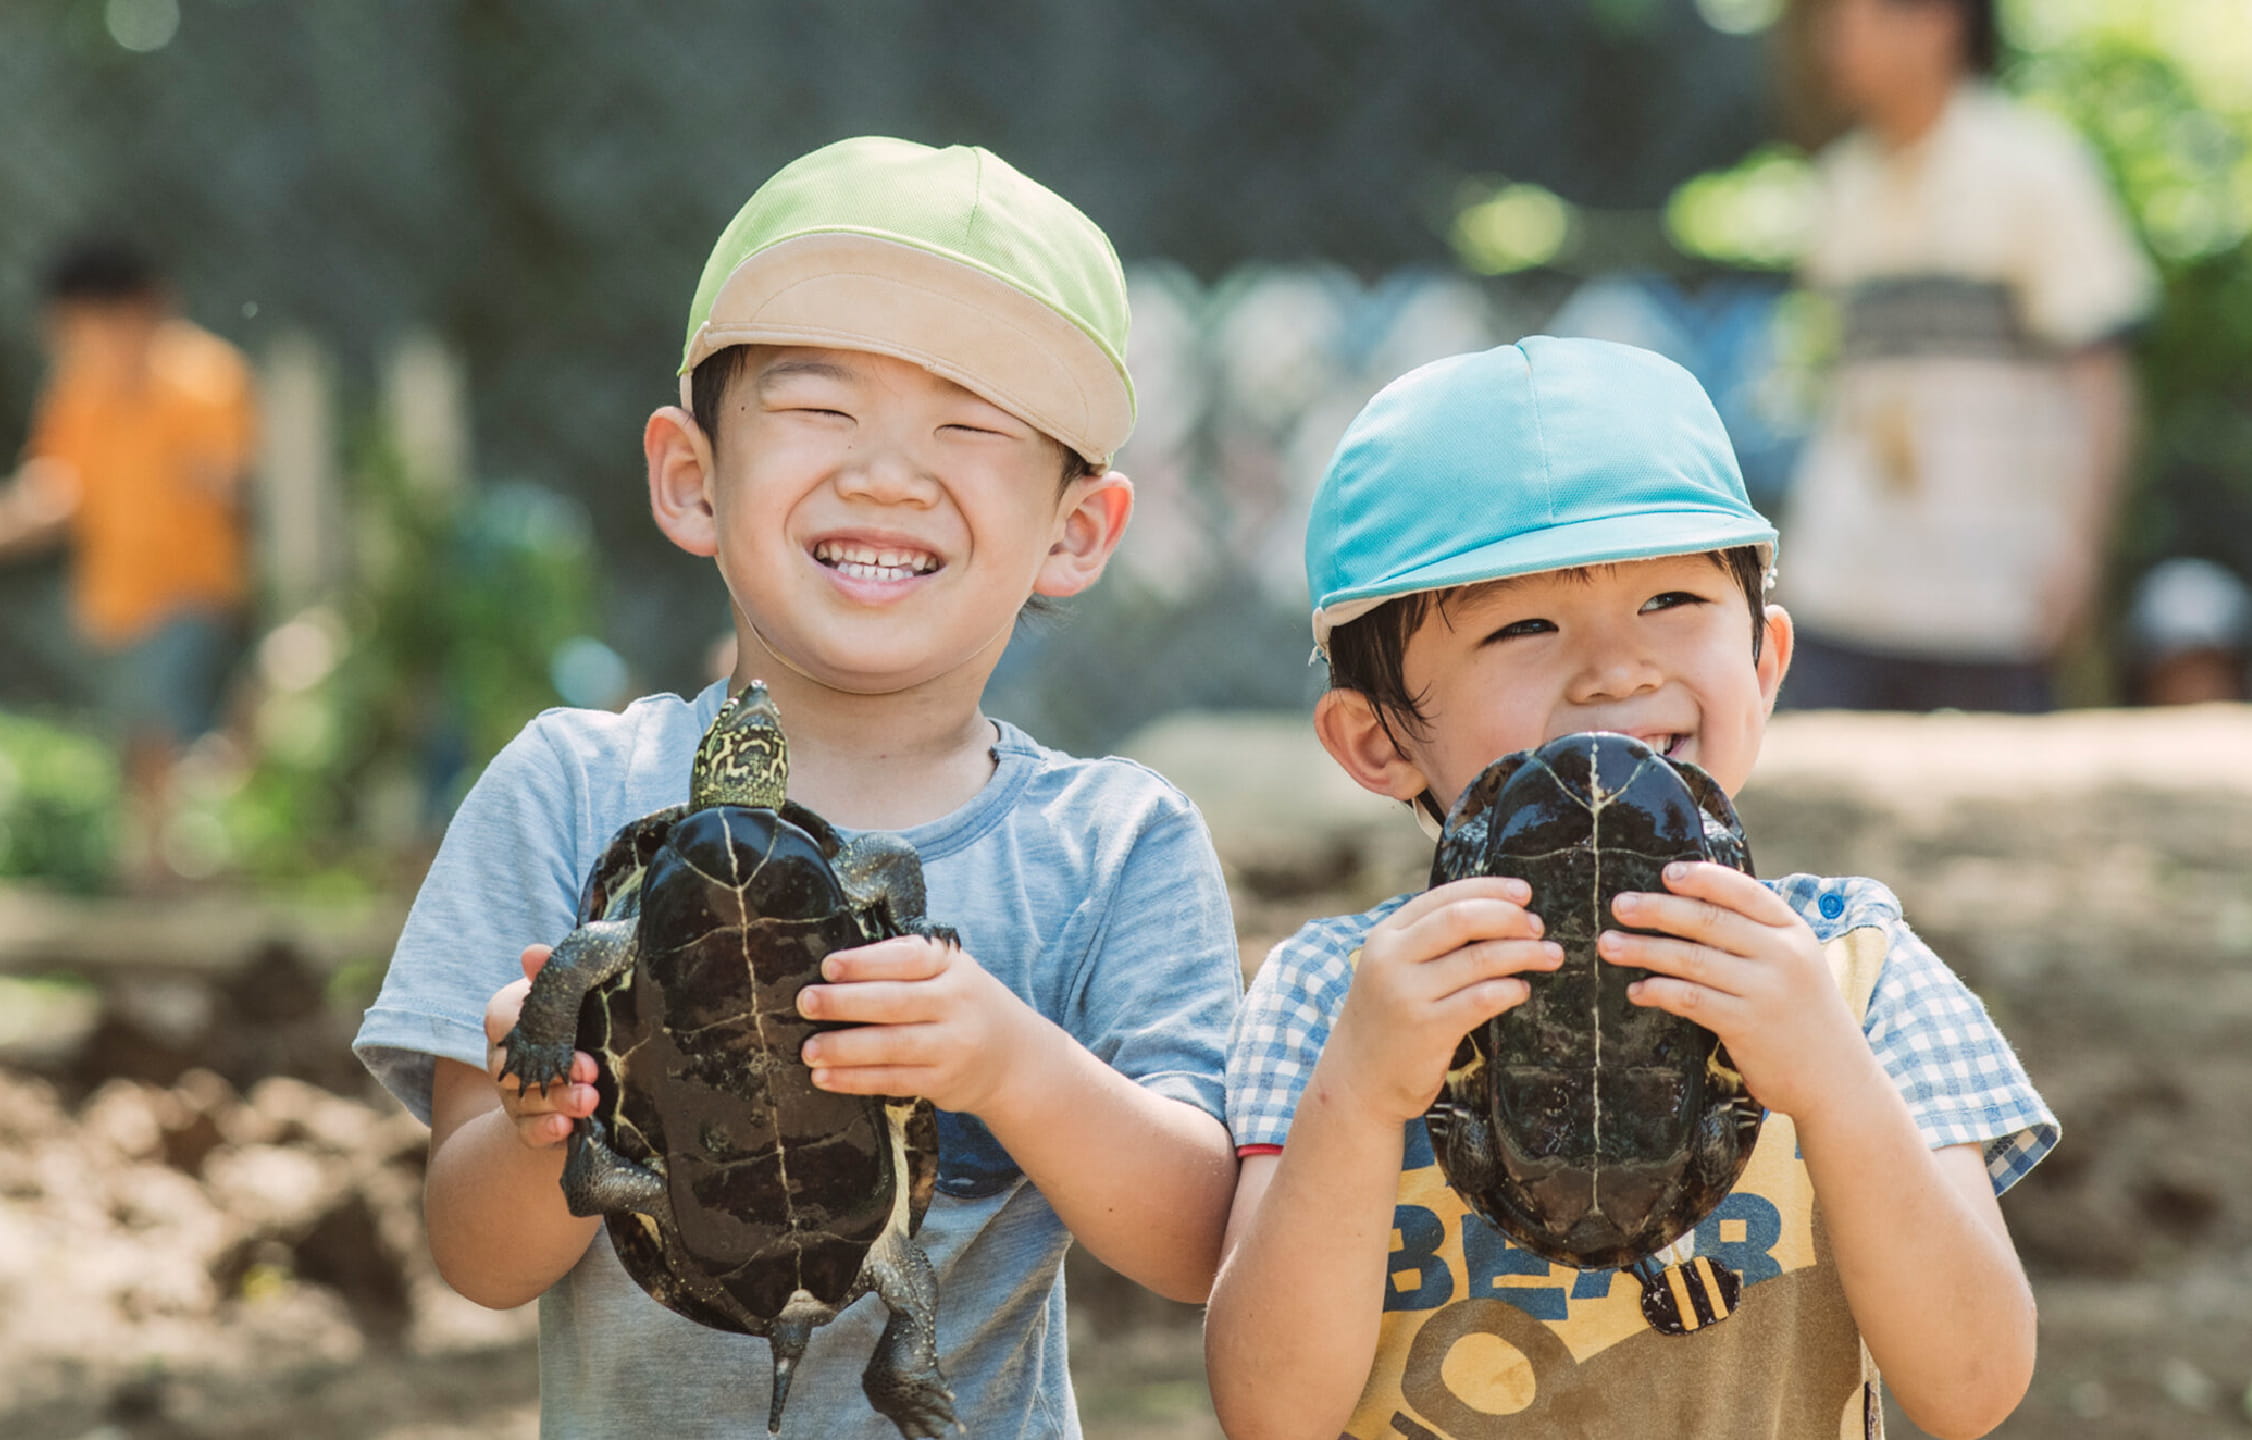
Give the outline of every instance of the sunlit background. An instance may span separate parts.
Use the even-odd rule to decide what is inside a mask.
[[[23,1382],[0,1382],[0,1433],[52,1435],[296,1434],[295,1415],[351,1436],[523,1433],[524,1330],[438,1311],[420,1271],[371,1279],[365,1253],[410,1251],[416,1130],[363,1098],[347,1055],[197,1052],[220,985],[248,1026],[354,1013],[381,972],[384,930],[480,764],[536,710],[700,686],[727,618],[717,579],[647,524],[636,437],[650,407],[669,402],[688,297],[711,237],[760,179],[803,150],[854,132],[987,145],[1077,202],[1112,235],[1131,277],[1140,426],[1119,461],[1141,496],[1132,534],[1103,586],[1019,635],[987,706],[1069,750],[1119,748],[1186,711],[1302,712],[1312,692],[1299,547],[1308,494],[1346,420],[1379,385],[1421,361],[1542,331],[1634,341],[1681,360],[1713,393],[1762,507],[1783,499],[1831,349],[1831,318],[1791,282],[1810,212],[1810,150],[1839,133],[1806,80],[1804,18],[1778,0],[1218,0],[595,4],[590,0],[8,0],[0,38],[0,456],[18,452],[40,381],[39,281],[54,252],[86,233],[131,236],[170,272],[187,315],[245,348],[260,371],[259,605],[229,739],[189,755],[162,846],[172,869],[204,887],[169,919],[111,901],[119,777],[86,719],[92,681],[64,618],[59,555],[0,563],[0,970],[61,974],[0,995],[19,1084],[0,1105],[0,1311],[21,1311],[56,1220],[30,1218],[41,1194],[162,1232],[171,1179],[126,1200],[52,1178],[73,1152],[38,1116],[206,1190],[299,1195],[316,1218],[244,1231],[151,1288],[133,1248],[95,1286],[100,1319],[41,1341]],[[2097,633],[2070,659],[2068,701],[2123,701],[2133,585],[2161,559],[2195,555],[2252,576],[2252,9],[2242,0],[2019,0],[2006,6],[2005,86],[2092,141],[2163,278],[2162,307],[2134,341],[2144,422]],[[1092,1434],[1208,1436],[1189,1316],[1094,1290]],[[2240,1397],[2252,1371],[2160,1354],[2147,1393],[2197,1435],[2252,1431]],[[2232,1285],[2251,1256],[2238,1175],[2165,1183],[2159,1206],[2223,1216]],[[2041,1434],[2115,1434],[2130,1402],[2058,1380]],[[375,1165],[360,1190],[321,1169],[207,1172],[207,1155],[320,1150],[327,1166]],[[41,1042],[99,1018],[140,1045],[95,1061]],[[260,1018],[252,957],[311,987],[299,1008]],[[1230,854],[1250,911],[1305,892]],[[172,943],[213,979],[171,989],[146,978]],[[1336,884],[1375,884],[1348,847],[1306,861]],[[387,1401],[340,1378],[374,1354],[395,1380]],[[2209,951],[2240,965],[2252,937],[2216,920]],[[129,970],[143,1009],[121,1020],[104,984]],[[201,1353],[181,1336],[214,1323],[251,1338]],[[293,1409],[291,1385],[361,1398]],[[477,1381],[498,1372],[503,1411],[480,1411]],[[2243,856],[2245,810],[2211,832]],[[206,1083],[240,1099],[195,1110]],[[2108,1110],[2074,1136],[2100,1148]]]

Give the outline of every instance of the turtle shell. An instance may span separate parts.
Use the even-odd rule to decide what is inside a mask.
[[[1663,892],[1662,868],[1675,860],[1712,860],[1751,873],[1751,861],[1734,808],[1716,782],[1694,765],[1670,760],[1625,734],[1580,732],[1498,760],[1469,785],[1450,815],[1434,862],[1432,884],[1480,875],[1519,877],[1531,885],[1530,907],[1565,953],[1558,971],[1528,976],[1531,998],[1466,1035],[1425,1122],[1446,1177],[1465,1202],[1524,1248],[1555,1262],[1585,1268],[1624,1266],[1671,1243],[1711,1212],[1733,1187],[1751,1153],[1763,1115],[1715,1034],[1692,1021],[1630,1002],[1627,987],[1650,972],[1599,960],[1595,943],[1600,930],[1619,927],[1610,906],[1621,892]]]
[[[654,815],[622,832],[590,877],[582,902],[582,920],[638,916],[634,966],[590,991],[581,1007],[577,1044],[598,1060],[596,1119],[619,1157],[664,1171],[671,1224],[637,1213],[609,1213],[605,1223],[622,1266],[654,1299],[707,1326],[761,1335],[801,1290],[832,1311],[860,1294],[862,1265],[904,1196],[908,1233],[918,1229],[936,1179],[936,1120],[927,1102],[911,1102],[899,1136],[881,1099],[820,1091],[797,1056],[805,1040],[825,1026],[797,1014],[798,991],[819,979],[826,954],[900,933],[880,915],[852,905],[831,864],[840,847],[833,829],[801,807],[728,806]]]
[[[597,1103],[573,1125],[560,1180],[571,1213],[602,1216],[620,1265],[655,1300],[703,1325],[767,1338],[774,1366],[767,1428],[778,1432],[793,1372],[814,1330],[873,1289],[891,1316],[862,1376],[864,1394],[906,1436],[929,1437],[956,1427],[936,1348],[936,1278],[915,1237],[935,1186],[939,1143],[934,1108],[923,1098],[840,1095],[814,1087],[803,1043],[824,1026],[798,1015],[797,1002],[829,953],[911,932],[952,947],[957,933],[928,919],[921,859],[901,836],[865,831],[847,842],[817,816],[787,799],[788,744],[769,693],[755,680],[721,706],[691,765],[689,804],[658,811],[622,828],[593,869],[581,894],[578,922],[535,975],[502,1047],[501,1080],[546,1088],[567,1079],[575,1049],[595,1060]]]

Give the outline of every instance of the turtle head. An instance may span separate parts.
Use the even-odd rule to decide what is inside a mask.
[[[700,743],[692,768],[690,806],[694,810],[722,804],[776,809],[783,805],[787,789],[788,749],[776,708],[761,680],[754,680],[726,701]]]

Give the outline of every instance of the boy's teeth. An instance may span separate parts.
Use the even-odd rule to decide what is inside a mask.
[[[873,547],[821,541],[814,550],[816,560],[857,578],[895,581],[937,569],[937,559],[925,553],[877,549]]]

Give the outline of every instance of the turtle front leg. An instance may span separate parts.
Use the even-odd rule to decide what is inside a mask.
[[[672,1219],[665,1177],[655,1170],[627,1159],[609,1146],[606,1130],[600,1118],[590,1115],[577,1121],[568,1140],[567,1159],[560,1182],[571,1214],[584,1217],[629,1213],[647,1215],[668,1226]]]
[[[589,991],[623,972],[633,963],[636,922],[632,918],[591,922],[576,929],[555,947],[546,965],[535,975],[514,1027],[501,1041],[506,1054],[500,1077],[516,1076],[525,1087],[537,1086],[544,1096],[549,1086],[568,1078],[580,1009]]]
[[[925,936],[947,945],[959,945],[959,936],[952,927],[931,923],[926,914],[927,896],[919,854],[900,836],[883,832],[867,832],[844,844],[831,863],[849,899],[855,907],[882,911],[900,932]]]
[[[883,1234],[868,1256],[867,1271],[890,1316],[862,1378],[863,1390],[873,1408],[894,1423],[904,1440],[929,1440],[962,1429],[953,1412],[953,1394],[938,1366],[935,1323],[937,1298],[935,1277],[927,1257],[908,1235],[896,1228]]]
[[[1500,1176],[1500,1165],[1494,1147],[1491,1129],[1484,1119],[1465,1109],[1435,1107],[1424,1116],[1424,1123],[1443,1174],[1457,1192],[1467,1197],[1488,1195]]]

